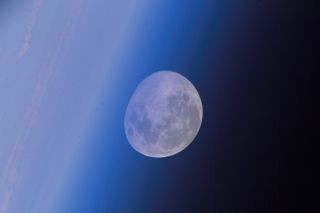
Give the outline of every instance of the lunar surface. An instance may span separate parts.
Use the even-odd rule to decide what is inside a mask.
[[[200,128],[203,115],[203,110],[200,97],[196,89],[191,82],[181,75],[175,72],[169,71],[160,71],[149,76],[140,83],[132,96],[130,100],[126,111],[124,125],[127,138],[131,146],[137,151],[146,156],[159,158],[171,156],[180,152],[190,145],[196,136]]]

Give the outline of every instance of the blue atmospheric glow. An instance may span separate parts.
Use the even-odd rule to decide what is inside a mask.
[[[188,60],[187,54],[193,47],[190,41],[198,37],[194,29],[201,29],[201,10],[204,6],[202,1],[156,1],[141,0],[117,1],[94,0],[34,0],[23,3],[20,1],[7,3],[0,22],[0,190],[0,212],[60,212],[126,212],[133,208],[139,210],[134,202],[142,193],[148,207],[149,186],[153,177],[149,175],[149,163],[128,145],[123,130],[123,119],[128,100],[136,86],[142,79],[151,73],[160,70],[174,70],[181,71],[183,61]],[[162,175],[162,167],[157,167],[158,176]],[[162,185],[153,186],[153,190],[158,190]],[[194,72],[184,71],[189,77]],[[139,181],[145,177],[145,182]]]

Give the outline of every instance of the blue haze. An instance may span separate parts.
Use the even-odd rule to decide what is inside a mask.
[[[196,71],[187,70],[183,64],[189,60],[189,54],[194,48],[192,41],[198,38],[197,29],[202,29],[202,11],[206,5],[201,1],[167,1],[125,0],[115,1],[93,0],[35,0],[26,1],[4,2],[0,22],[0,213],[5,212],[21,213],[28,212],[145,212],[153,204],[152,193],[163,189],[161,177],[168,175],[162,165],[169,160],[158,161],[141,156],[130,147],[126,140],[123,129],[123,118],[127,103],[137,84],[148,75],[158,70],[174,70],[190,77],[197,77]],[[214,2],[213,7],[220,5]]]

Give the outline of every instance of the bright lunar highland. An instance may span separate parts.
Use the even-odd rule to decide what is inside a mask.
[[[202,103],[199,95],[196,89],[191,82],[180,74],[170,71],[161,71],[153,74],[148,77],[141,82],[136,89],[130,100],[126,111],[124,125],[127,138],[131,146],[137,151],[146,156],[160,158],[174,155],[185,149],[195,138],[200,128],[203,115]]]

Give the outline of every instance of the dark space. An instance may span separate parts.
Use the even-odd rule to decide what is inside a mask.
[[[171,164],[166,170],[169,175],[163,181],[166,189],[171,189],[170,193],[164,190],[150,201],[150,212],[284,212],[320,212],[319,153],[317,146],[319,142],[319,82],[318,73],[320,69],[319,65],[320,11],[319,2],[299,1],[249,1],[245,4],[227,1],[224,8],[230,11],[215,16],[209,2],[205,10],[208,14],[201,14],[206,20],[199,20],[200,23],[206,22],[204,27],[199,24],[200,35],[198,35],[194,50],[185,55],[180,69],[199,70],[195,81],[204,102],[204,120],[197,140],[200,144],[192,146],[183,156],[168,160]],[[221,22],[211,21],[216,16],[221,16]],[[215,39],[221,38],[222,43],[218,45]]]

